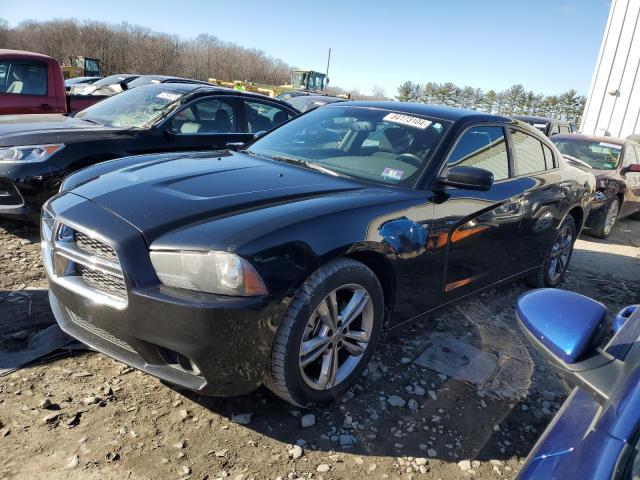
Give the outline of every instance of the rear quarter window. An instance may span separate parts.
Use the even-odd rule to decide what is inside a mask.
[[[547,167],[546,155],[541,141],[534,137],[522,131],[511,129],[510,132],[515,156],[516,174],[519,176],[545,171]]]

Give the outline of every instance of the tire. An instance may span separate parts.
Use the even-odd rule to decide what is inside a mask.
[[[352,259],[342,258],[330,262],[317,270],[309,277],[294,296],[277,330],[268,363],[264,383],[274,393],[289,403],[302,407],[311,407],[316,404],[327,403],[343,395],[355,382],[364,369],[375,349],[381,332],[384,316],[384,295],[377,277],[367,266]],[[334,358],[338,359],[338,370],[331,369]],[[307,355],[302,351],[303,341],[308,350]],[[347,309],[356,315],[346,315]],[[308,347],[317,344],[319,348]]]
[[[607,238],[612,231],[618,216],[620,203],[618,198],[614,198],[604,207],[593,213],[589,223],[589,228],[588,233],[592,236],[599,238]]]
[[[576,227],[575,222],[572,216],[568,215],[559,227],[550,250],[547,255],[540,269],[539,269],[527,279],[527,283],[534,288],[551,288],[556,287],[563,281],[571,259],[576,238]],[[556,266],[555,273],[552,273],[552,267]]]

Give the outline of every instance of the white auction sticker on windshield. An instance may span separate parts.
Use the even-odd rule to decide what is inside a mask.
[[[173,93],[167,92],[162,92],[157,95],[157,98],[166,99],[172,101],[173,101],[177,100],[180,96],[181,95]]]
[[[604,142],[600,142],[599,145],[603,147],[606,147],[620,150],[621,148],[622,150],[622,146],[620,145]]]
[[[402,179],[404,175],[404,171],[399,169],[395,169],[387,167],[383,170],[382,175],[383,177],[388,178],[395,180],[400,180]]]
[[[425,129],[433,123],[431,121],[418,117],[407,115],[395,113],[388,113],[382,120],[413,127],[421,129]]]

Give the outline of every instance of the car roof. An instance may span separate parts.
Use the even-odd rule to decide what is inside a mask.
[[[191,93],[194,95],[204,95],[208,93],[213,93],[234,95],[253,98],[270,101],[285,106],[291,110],[296,111],[298,110],[286,102],[264,95],[251,92],[241,91],[229,88],[221,87],[206,83],[191,83],[177,82],[175,83],[168,82],[164,83],[153,83],[140,86],[136,88],[153,88],[159,90],[170,88],[185,93]]]
[[[347,103],[339,102],[331,104],[327,104],[327,107],[335,108],[340,107],[359,107],[374,108],[394,111],[409,114],[414,114],[456,122],[460,120],[474,120],[504,122],[511,122],[512,120],[506,117],[479,111],[443,106],[420,103],[392,101],[351,101]]]
[[[556,121],[561,122],[561,120],[555,119],[548,117],[528,115],[512,115],[512,118],[526,122],[547,123],[548,123],[555,120]]]
[[[149,80],[151,81],[156,80],[160,82],[169,83],[173,80],[177,83],[188,82],[199,83],[206,84],[206,82],[199,80],[181,77],[164,75],[159,75],[152,74],[148,75],[141,75],[135,80]]]
[[[51,59],[52,57],[39,53],[19,50],[9,49],[0,49],[0,57],[19,56],[24,58],[43,59]]]
[[[552,136],[550,140],[565,139],[586,140],[590,141],[603,142],[610,143],[618,145],[623,145],[629,142],[629,140],[625,140],[621,138],[604,136],[576,134],[557,134]]]

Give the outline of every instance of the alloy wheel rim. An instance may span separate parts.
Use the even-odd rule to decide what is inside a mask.
[[[619,208],[618,203],[615,199],[608,209],[605,221],[605,228],[604,230],[607,235],[612,231],[614,225],[617,218]]]
[[[372,335],[374,311],[370,296],[364,287],[354,284],[348,284],[333,290],[318,305],[307,322],[299,351],[299,368],[303,379],[308,386],[315,390],[327,390],[336,386],[352,373],[359,364],[366,350]]]
[[[558,280],[566,270],[571,253],[573,242],[573,236],[570,228],[565,225],[561,230],[556,238],[550,254],[549,275],[551,281],[554,282]]]

